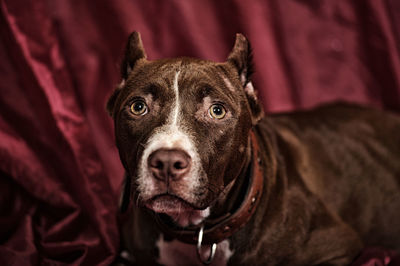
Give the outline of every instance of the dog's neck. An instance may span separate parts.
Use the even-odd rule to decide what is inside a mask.
[[[240,205],[244,199],[247,190],[249,185],[249,173],[252,162],[252,149],[251,138],[249,135],[249,139],[246,154],[242,162],[242,166],[238,176],[233,178],[233,180],[227,185],[225,189],[221,194],[221,195],[211,208],[210,214],[208,218],[215,219],[224,215],[228,213],[233,213]]]

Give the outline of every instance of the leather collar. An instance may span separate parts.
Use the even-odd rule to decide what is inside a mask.
[[[241,204],[233,213],[228,213],[224,216],[212,219],[206,219],[202,224],[188,228],[184,228],[174,227],[165,223],[157,214],[156,217],[157,223],[162,231],[166,234],[183,242],[191,244],[197,244],[199,231],[202,226],[204,227],[203,238],[202,244],[208,244],[208,245],[221,242],[231,236],[246,225],[252,216],[259,202],[262,195],[264,179],[261,167],[261,161],[259,151],[259,147],[257,139],[253,131],[250,131],[250,135],[252,148],[252,156],[248,173],[249,182],[247,187],[247,191]]]

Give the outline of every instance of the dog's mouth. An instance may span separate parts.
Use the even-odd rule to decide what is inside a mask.
[[[176,223],[180,226],[183,227],[190,225],[195,225],[201,222],[205,217],[209,215],[209,208],[202,210],[195,207],[191,204],[183,199],[177,196],[169,194],[162,194],[154,197],[144,202],[144,206],[158,214],[165,214],[169,216]]]
[[[195,210],[194,206],[189,203],[183,199],[177,196],[169,194],[162,194],[156,196],[145,202],[145,206],[150,209],[157,213],[163,213],[171,215],[178,214],[182,212],[190,211]]]

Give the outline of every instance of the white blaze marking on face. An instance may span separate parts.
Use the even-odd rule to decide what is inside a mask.
[[[175,239],[172,241],[165,241],[161,233],[160,236],[156,243],[156,245],[159,251],[159,257],[157,261],[160,264],[168,266],[173,265],[203,265],[198,258],[196,249],[196,245],[187,244],[179,241]],[[229,246],[230,245],[228,240],[224,240],[218,244],[215,256],[210,266],[217,265],[226,265],[230,257],[233,255],[234,251],[231,250]],[[205,246],[202,250],[202,257],[206,259],[209,255],[210,250],[210,246]]]
[[[145,146],[139,165],[139,170],[137,182],[140,195],[144,200],[149,199],[157,192],[156,182],[148,168],[148,158],[153,152],[159,149],[180,149],[186,152],[191,157],[192,161],[191,167],[189,172],[180,182],[184,187],[181,191],[180,195],[186,200],[194,203],[197,199],[194,192],[200,185],[200,177],[204,175],[200,159],[191,136],[187,130],[181,125],[180,120],[181,107],[180,105],[178,79],[179,77],[180,71],[175,73],[173,84],[173,89],[175,97],[171,112],[167,119],[167,123],[160,127],[154,129]]]
[[[172,125],[172,126],[176,126],[177,125],[180,109],[179,93],[178,80],[178,79],[180,72],[179,70],[175,75],[173,85],[174,90],[175,94],[175,105],[173,110]]]

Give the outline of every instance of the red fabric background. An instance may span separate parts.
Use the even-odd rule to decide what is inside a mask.
[[[133,30],[140,31],[148,56],[152,59],[185,55],[223,61],[233,45],[235,32],[242,32],[249,38],[254,49],[255,74],[254,83],[268,112],[282,111],[314,106],[323,102],[344,99],[400,111],[400,58],[399,54],[400,18],[400,6],[397,0],[379,1],[316,0],[226,1],[178,1],[134,1],[130,0],[62,1],[46,0],[24,1],[0,0],[0,215],[0,264],[14,265],[41,264],[109,264],[117,253],[119,242],[116,216],[118,192],[123,172],[114,143],[112,122],[105,112],[105,101],[119,81],[119,64],[128,34]],[[388,265],[387,254],[374,250],[381,265]],[[373,263],[369,254],[357,264]]]

